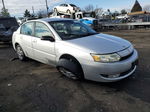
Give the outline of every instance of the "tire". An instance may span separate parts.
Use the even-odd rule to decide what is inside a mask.
[[[77,62],[75,61],[74,61],[67,59],[60,59],[57,65],[57,68],[60,73],[71,79],[75,80],[79,79],[83,79],[83,73],[81,68]]]
[[[16,50],[19,60],[24,61],[26,60],[26,57],[20,45],[17,45],[16,48]]]
[[[56,8],[55,7],[54,12],[58,13],[56,12],[58,12]]]
[[[71,14],[71,11],[69,10],[66,11],[68,12],[66,13]]]

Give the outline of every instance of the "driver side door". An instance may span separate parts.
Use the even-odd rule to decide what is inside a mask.
[[[34,29],[35,27],[34,33],[34,37],[32,39],[33,52],[35,59],[41,62],[48,64],[54,65],[55,63],[55,42],[52,42],[48,40],[41,40],[42,36],[49,36],[54,37],[54,36],[47,25],[45,23],[39,22],[35,22],[35,26]]]

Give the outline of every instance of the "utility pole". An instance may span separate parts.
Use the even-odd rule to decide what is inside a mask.
[[[47,0],[45,0],[46,4],[47,16],[48,18],[48,10],[49,8],[48,7]]]
[[[34,7],[32,6],[33,16],[34,14]]]
[[[4,0],[2,0],[3,8],[5,11],[5,7]]]

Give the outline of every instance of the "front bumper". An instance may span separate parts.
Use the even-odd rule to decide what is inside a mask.
[[[125,60],[113,63],[104,63],[96,62],[92,61],[87,63],[82,64],[83,72],[84,70],[84,75],[85,79],[96,81],[103,82],[114,82],[125,78],[133,74],[137,67],[137,64],[138,54],[136,50],[134,50],[133,55],[127,59]]]

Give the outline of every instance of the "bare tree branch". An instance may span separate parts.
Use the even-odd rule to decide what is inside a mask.
[[[87,12],[91,12],[94,11],[94,6],[90,4],[88,5],[83,9]]]
[[[145,5],[147,6],[144,6],[143,10],[149,12],[150,12],[150,5]]]

